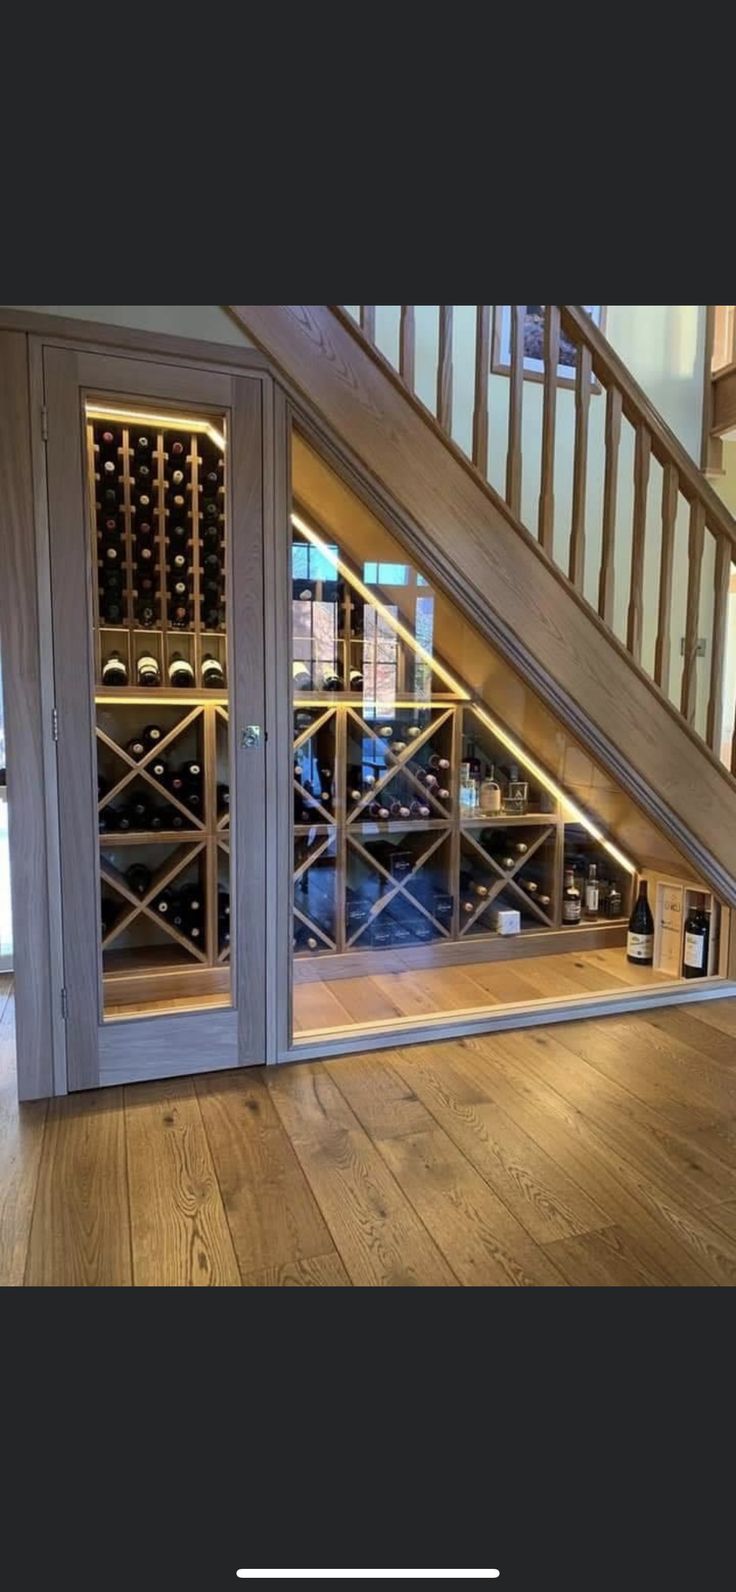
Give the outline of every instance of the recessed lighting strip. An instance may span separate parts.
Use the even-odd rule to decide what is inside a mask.
[[[115,420],[121,423],[143,423],[171,429],[181,429],[207,434],[221,451],[225,450],[225,436],[210,421],[170,414],[160,414],[139,410],[129,410],[110,405],[101,405],[86,403],[85,410],[88,419]]]

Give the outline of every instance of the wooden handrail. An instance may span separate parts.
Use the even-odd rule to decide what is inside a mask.
[[[654,637],[652,679],[672,702],[672,608],[678,509],[685,502],[689,512],[686,633],[679,703],[672,703],[690,728],[721,758],[725,667],[731,567],[736,561],[736,521],[584,308],[564,305],[544,308],[542,356],[531,373],[543,382],[540,437],[539,493],[535,527],[525,526],[556,568],[555,548],[562,541],[556,523],[555,472],[562,469],[557,433],[562,335],[575,346],[575,425],[571,459],[572,511],[565,574],[585,603],[591,393],[605,389],[603,486],[597,613],[619,645],[617,629],[625,596],[625,648],[639,669]],[[524,452],[529,450],[529,422],[525,414],[525,378],[530,372],[525,351],[526,306],[476,307],[474,394],[471,449],[464,455],[489,487],[490,348],[492,316],[504,313],[508,330],[506,351],[494,350],[507,364],[493,367],[508,372],[508,417],[504,493],[512,518],[520,524],[525,496]],[[439,306],[435,412],[428,411],[414,393],[415,307],[401,306],[398,382],[453,449],[453,306]],[[651,459],[663,470],[657,596],[651,594],[647,546],[660,516],[650,502]],[[375,307],[360,306],[361,333],[351,317],[331,306],[355,336],[368,343],[372,357],[391,368],[375,342]],[[634,432],[633,478],[624,474],[628,456],[622,448],[623,422]],[[701,595],[711,585],[703,616],[710,639],[710,665],[702,664]],[[631,550],[619,522],[631,503]],[[725,760],[736,756],[736,739]],[[703,578],[712,563],[713,575]]]

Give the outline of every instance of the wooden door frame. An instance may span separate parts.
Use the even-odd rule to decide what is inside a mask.
[[[0,311],[0,362],[4,375],[0,388],[0,484],[5,511],[0,514],[0,530],[4,575],[0,588],[0,625],[3,637],[7,735],[10,752],[10,846],[16,952],[15,980],[18,1094],[23,1101],[67,1092],[66,1030],[62,1010],[63,971],[56,754],[51,726],[56,692],[52,641],[43,376],[44,350],[51,347],[130,359],[131,379],[136,358],[193,373],[245,378],[258,385],[264,414],[262,507],[266,550],[273,539],[273,383],[267,359],[256,349],[239,348],[17,311]],[[265,867],[271,868],[272,848],[266,847]],[[278,994],[270,988],[270,1008],[273,1012]],[[267,1042],[274,1029],[266,1022]],[[270,907],[274,890],[267,888]]]

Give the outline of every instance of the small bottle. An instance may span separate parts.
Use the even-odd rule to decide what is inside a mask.
[[[157,660],[152,654],[144,653],[137,660],[137,676],[138,684],[144,687],[158,687],[161,683],[160,667]]]
[[[613,884],[610,887],[606,907],[606,916],[613,919],[620,917],[622,913],[622,896],[621,891],[617,885]]]
[[[705,896],[696,895],[685,920],[684,929],[682,976],[689,979],[707,976],[710,920],[705,908]]]
[[[640,880],[639,893],[629,923],[627,938],[627,961],[642,966],[651,966],[653,962],[653,948],[654,926],[653,919],[647,896],[647,880]]]
[[[598,917],[599,911],[599,883],[597,875],[597,865],[593,863],[589,865],[585,888],[585,915],[587,919],[594,919]]]
[[[575,884],[575,878],[573,868],[565,869],[562,905],[562,923],[568,925],[579,924],[581,919],[581,899],[580,892]]]
[[[102,680],[104,685],[114,687],[120,687],[128,684],[128,673],[127,666],[119,652],[115,651],[109,654],[103,665],[102,672]]]
[[[486,776],[481,784],[479,801],[481,813],[486,816],[491,816],[501,812],[502,804],[501,788],[495,778],[495,769],[490,765],[486,771]]]
[[[194,687],[195,682],[194,671],[190,662],[182,657],[179,653],[174,653],[168,667],[169,682],[173,687],[188,688]]]

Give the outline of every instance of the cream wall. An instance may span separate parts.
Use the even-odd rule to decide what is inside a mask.
[[[241,346],[252,346],[250,341],[231,318],[223,306],[68,306],[30,306],[8,305],[3,308],[32,310],[41,313],[98,321],[109,325],[129,327],[137,330],[164,333]]]

